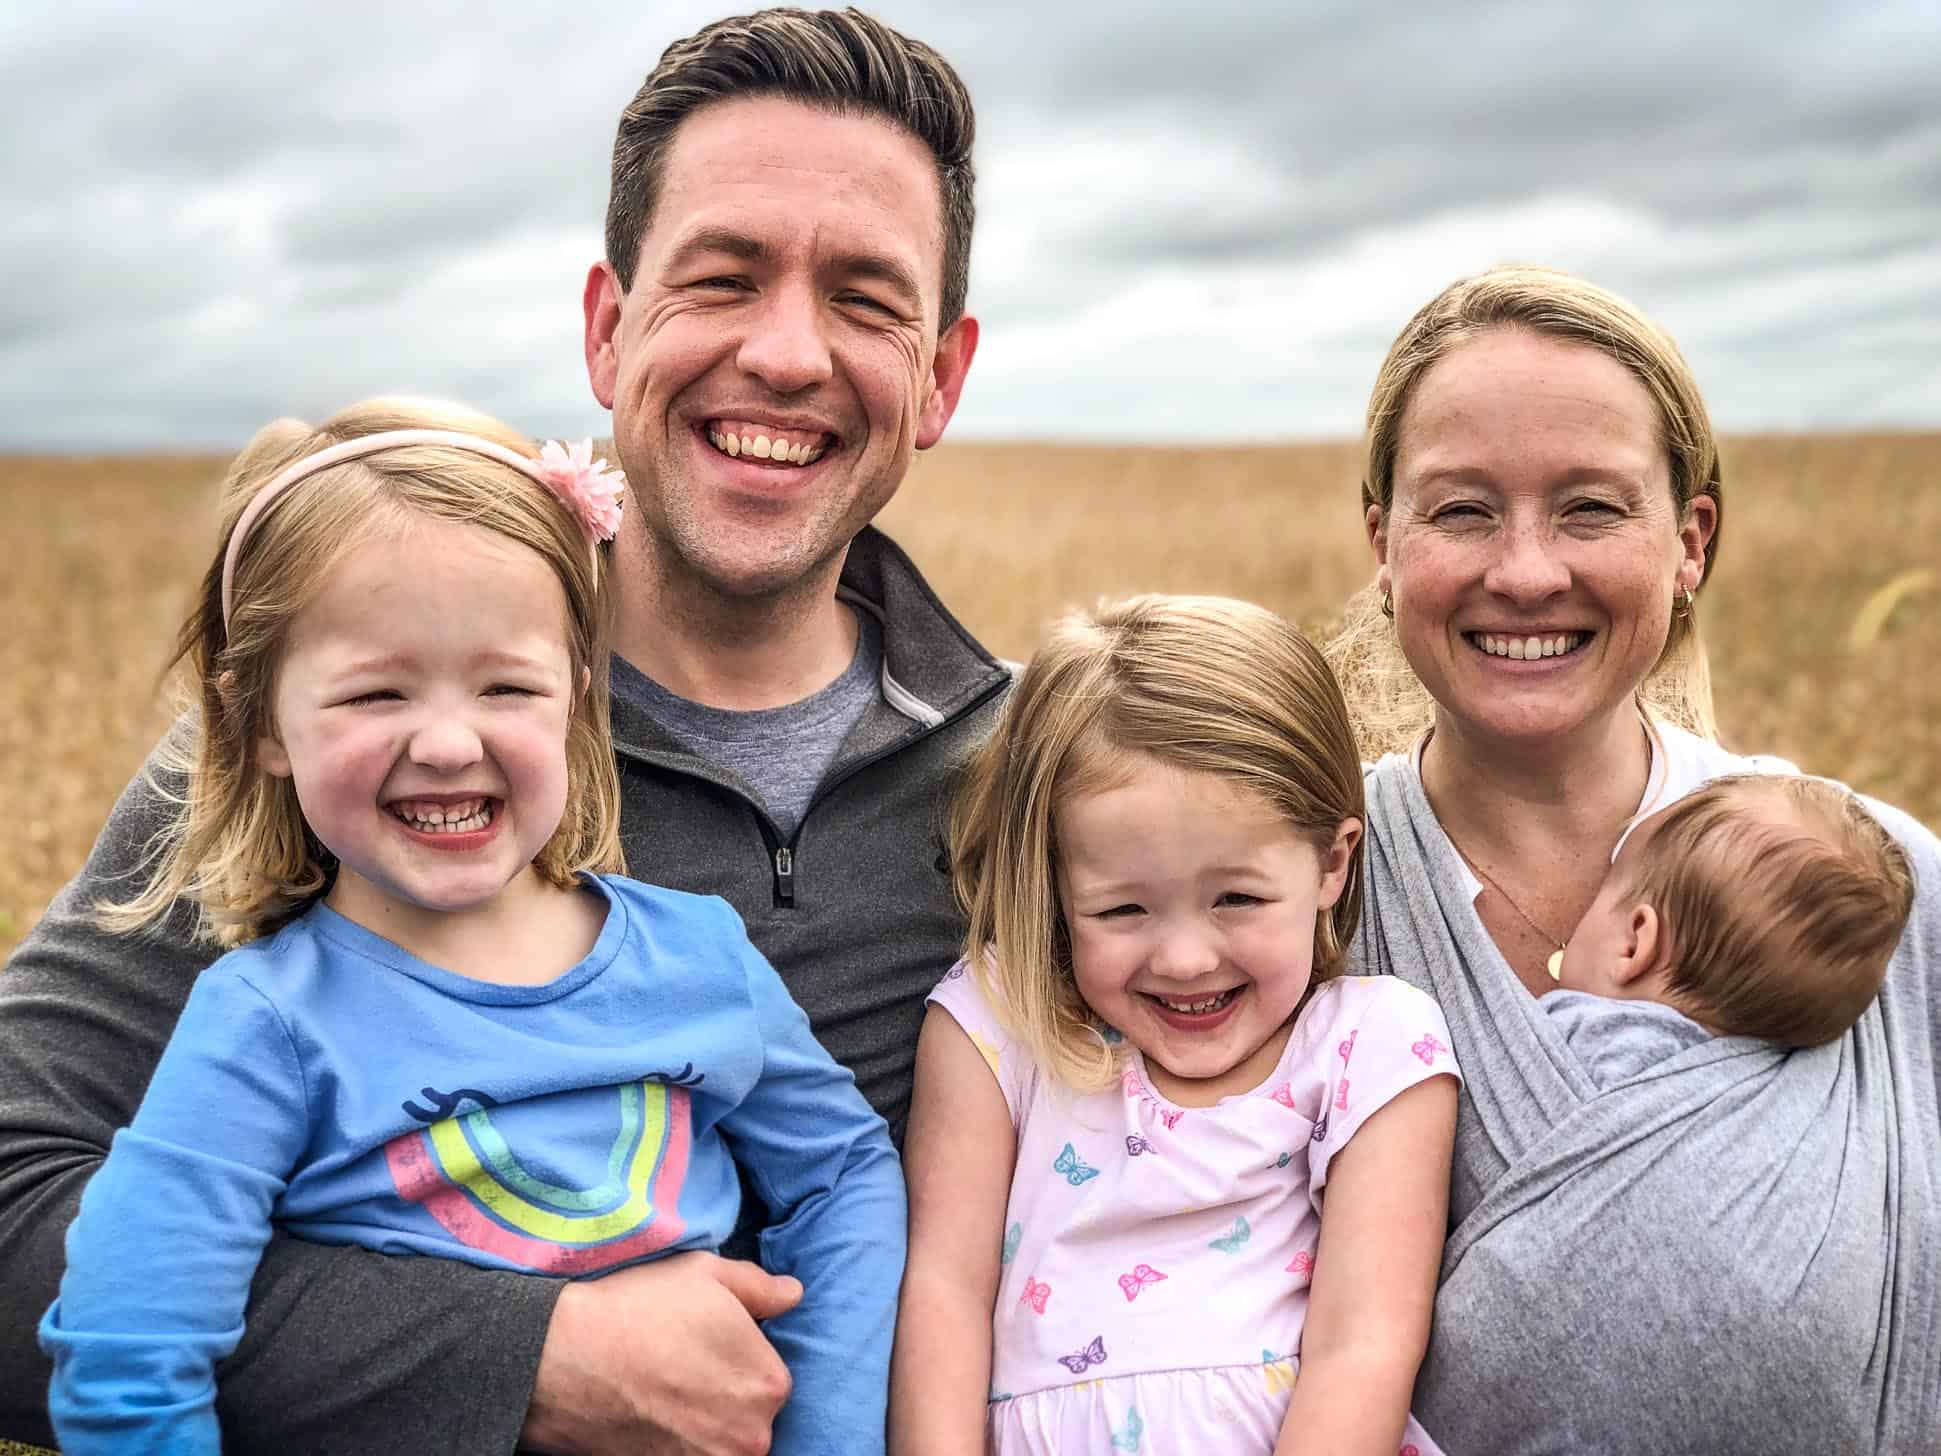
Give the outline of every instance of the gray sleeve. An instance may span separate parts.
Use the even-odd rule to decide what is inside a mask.
[[[44,1406],[50,1367],[35,1341],[37,1323],[54,1297],[64,1265],[63,1239],[86,1182],[106,1154],[113,1132],[131,1120],[195,976],[214,954],[192,942],[189,915],[180,908],[151,937],[114,937],[92,923],[91,908],[100,898],[126,896],[139,881],[144,848],[171,810],[144,770],[122,795],[80,875],[67,885],[0,974],[0,1436],[53,1446]],[[217,1376],[226,1451],[405,1450],[456,1455],[514,1449],[560,1283],[548,1279],[483,1270],[442,1259],[397,1257],[276,1237],[253,1284],[243,1341]]]

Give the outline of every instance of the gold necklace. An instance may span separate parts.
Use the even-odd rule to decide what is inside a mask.
[[[1536,922],[1481,866],[1464,851],[1444,825],[1445,835],[1464,863],[1499,896],[1520,919],[1541,937],[1556,947],[1546,959],[1546,969],[1552,981],[1560,981],[1563,960],[1568,941],[1553,935]]]

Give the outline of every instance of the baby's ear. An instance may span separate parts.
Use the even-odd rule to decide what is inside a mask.
[[[1620,986],[1632,986],[1641,979],[1650,975],[1663,963],[1668,946],[1662,923],[1653,906],[1640,902],[1632,907],[1628,915],[1621,953],[1612,974]]]

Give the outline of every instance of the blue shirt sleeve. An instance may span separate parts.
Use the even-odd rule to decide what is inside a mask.
[[[249,1287],[270,1233],[270,1213],[308,1137],[307,1101],[298,1054],[284,1021],[258,990],[219,963],[199,977],[132,1124],[116,1134],[105,1162],[87,1186],[67,1237],[67,1266],[57,1298],[40,1325],[40,1341],[55,1366],[48,1407],[64,1456],[114,1452],[216,1453],[220,1448],[213,1367],[239,1342]]]
[[[738,920],[734,928],[764,1045],[762,1072],[751,1092],[721,1123],[723,1134],[767,1207],[771,1222],[760,1238],[764,1266],[800,1279],[805,1291],[799,1306],[766,1324],[764,1331],[792,1373],[793,1392],[774,1425],[774,1450],[832,1456],[882,1456],[889,1362],[906,1242],[906,1197],[900,1165],[883,1119],[870,1108],[847,1071],[823,1048],[775,971],[741,932]]]

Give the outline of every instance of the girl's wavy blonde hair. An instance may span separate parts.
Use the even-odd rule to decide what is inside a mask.
[[[1511,328],[1589,347],[1615,360],[1636,378],[1656,402],[1677,517],[1682,523],[1698,495],[1710,496],[1717,512],[1698,592],[1702,592],[1720,548],[1725,513],[1717,440],[1694,376],[1673,339],[1623,298],[1567,273],[1515,264],[1456,281],[1422,307],[1397,336],[1379,371],[1367,410],[1365,467],[1361,488],[1362,510],[1378,505],[1386,518],[1392,506],[1399,437],[1408,405],[1422,377],[1451,352],[1484,333]],[[1408,748],[1431,723],[1435,706],[1406,661],[1372,584],[1355,593],[1325,651],[1346,695],[1363,751],[1371,757]],[[1667,641],[1636,694],[1642,709],[1711,740],[1717,736],[1709,667],[1695,616],[1674,612]]]
[[[1073,980],[1069,936],[1058,895],[1056,813],[1062,802],[1121,783],[1133,758],[1146,757],[1181,770],[1211,774],[1265,799],[1325,855],[1344,820],[1364,818],[1363,774],[1341,694],[1320,652],[1289,623],[1258,605],[1214,597],[1140,595],[1071,614],[1056,622],[1014,687],[993,735],[975,756],[952,810],[950,855],[955,893],[969,921],[964,954],[1012,1035],[1059,1081],[1084,1091],[1109,1084],[1118,1060]],[[1313,984],[1338,974],[1360,915],[1361,871],[1357,852],[1337,903],[1316,919]]]
[[[562,821],[533,863],[547,881],[569,887],[578,872],[623,869],[618,832],[619,793],[610,737],[607,664],[611,602],[583,527],[554,495],[518,470],[477,454],[434,444],[389,449],[321,470],[281,496],[252,529],[236,564],[231,622],[225,630],[221,593],[224,551],[241,512],[258,489],[289,465],[341,441],[397,429],[462,431],[536,457],[534,443],[487,415],[442,402],[381,398],[355,404],[317,426],[282,418],[260,430],[233,462],[222,484],[219,543],[164,673],[180,670],[185,730],[170,735],[156,763],[180,789],[152,777],[154,788],[179,807],[171,825],[150,845],[151,878],[133,898],[98,906],[100,922],[115,932],[135,932],[162,920],[179,898],[194,904],[198,937],[229,948],[272,930],[312,903],[330,885],[336,861],[307,829],[291,779],[271,776],[260,766],[256,743],[273,732],[276,675],[293,625],[340,562],[376,539],[396,534],[418,517],[479,526],[533,551],[552,569],[564,592],[573,678],[589,677],[570,718],[566,748],[567,798]]]

